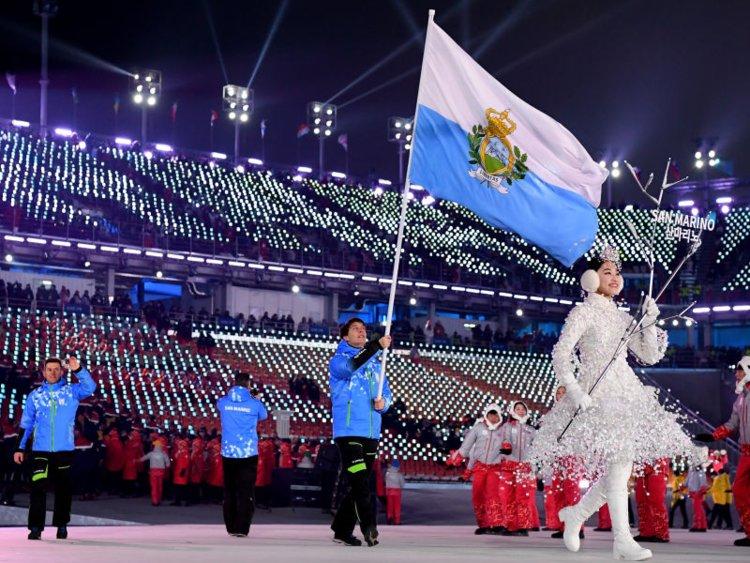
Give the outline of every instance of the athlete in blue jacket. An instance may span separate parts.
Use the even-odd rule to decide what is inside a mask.
[[[381,427],[381,415],[388,410],[392,402],[392,396],[386,379],[384,383],[382,397],[377,397],[380,368],[380,351],[390,346],[391,336],[385,336],[376,341],[368,342],[365,323],[360,319],[352,318],[341,329],[342,340],[329,364],[329,379],[332,402],[334,439],[341,453],[342,467],[346,474],[349,486],[346,496],[342,500],[331,527],[334,532],[334,541],[348,545],[361,545],[361,541],[353,536],[353,531],[358,519],[362,533],[369,546],[377,545],[378,532],[370,499],[369,481],[373,463],[376,459]]]
[[[249,373],[238,373],[235,377],[235,385],[231,387],[226,395],[218,400],[217,405],[221,417],[222,435],[222,444],[221,448],[224,479],[223,517],[227,531],[231,536],[244,537],[248,535],[255,508],[254,493],[258,461],[258,446],[257,423],[267,419],[267,410],[261,401],[251,393],[252,381]]]
[[[93,394],[97,385],[88,371],[81,366],[77,358],[71,356],[66,367],[78,378],[78,383],[70,384],[62,378],[63,364],[59,358],[49,358],[45,360],[43,371],[45,382],[27,396],[22,416],[19,443],[14,459],[17,464],[23,463],[28,440],[33,436],[31,461],[32,469],[30,504],[28,522],[30,540],[39,540],[44,527],[46,511],[46,492],[49,479],[53,484],[55,497],[53,525],[57,527],[57,539],[66,539],[72,501],[71,467],[74,455],[74,424],[79,401]]]

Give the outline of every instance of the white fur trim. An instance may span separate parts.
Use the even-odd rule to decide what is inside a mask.
[[[528,421],[529,417],[529,411],[528,407],[524,401],[517,400],[510,403],[507,411],[510,417],[522,424],[524,424]],[[524,405],[526,409],[527,414],[523,417],[519,417],[515,412],[514,407],[519,403]]]
[[[581,286],[583,290],[589,293],[593,293],[597,291],[599,287],[600,283],[599,276],[597,272],[592,269],[587,269],[582,275],[580,279]]]

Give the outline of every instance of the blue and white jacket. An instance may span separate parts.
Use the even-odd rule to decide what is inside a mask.
[[[370,342],[362,349],[355,348],[342,339],[329,365],[329,381],[332,403],[333,425],[333,437],[361,437],[379,439],[381,430],[381,414],[387,411],[392,403],[392,395],[386,377],[383,388],[384,409],[375,411],[373,402],[377,395],[380,366],[380,347],[377,341]]]
[[[250,392],[246,387],[234,386],[229,389],[228,394],[218,400],[217,405],[221,418],[222,438],[221,453],[223,457],[232,458],[246,458],[258,455],[258,446],[257,423],[267,419],[268,415],[265,407],[260,400],[252,396]]]
[[[33,433],[33,451],[40,452],[74,451],[74,426],[77,409],[80,401],[92,395],[96,388],[96,383],[87,369],[81,367],[78,372],[74,372],[79,382],[70,385],[63,376],[55,385],[45,382],[27,396],[20,424],[23,432],[18,449],[23,451]]]

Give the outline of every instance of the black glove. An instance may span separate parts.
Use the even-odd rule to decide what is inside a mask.
[[[706,443],[710,443],[716,441],[711,433],[700,433],[696,435],[694,439],[699,442]]]
[[[512,448],[501,448],[500,451],[501,454],[506,455],[510,455],[512,452]]]

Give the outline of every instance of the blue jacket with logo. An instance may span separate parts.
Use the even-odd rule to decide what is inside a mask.
[[[92,395],[96,388],[96,383],[86,368],[82,368],[74,375],[79,379],[77,383],[69,384],[64,377],[54,384],[46,382],[27,395],[20,425],[24,432],[19,445],[20,450],[24,450],[31,435],[33,434],[33,451],[46,452],[74,451],[74,426],[77,409],[80,401]]]
[[[371,342],[363,349],[355,348],[342,339],[329,365],[329,380],[332,402],[333,426],[333,437],[362,437],[379,439],[381,430],[381,414],[387,411],[392,402],[392,395],[386,377],[383,388],[384,408],[378,411],[374,409],[373,402],[377,395],[380,366],[380,349],[377,342]],[[355,357],[362,355],[372,355],[357,369]]]
[[[234,386],[229,389],[228,394],[218,400],[217,405],[221,418],[222,436],[221,452],[223,457],[232,458],[246,458],[258,455],[258,446],[257,423],[267,419],[268,415],[265,407],[261,401],[253,396],[246,387]]]

